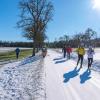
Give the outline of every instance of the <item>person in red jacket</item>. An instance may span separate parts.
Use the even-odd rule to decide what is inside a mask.
[[[66,50],[67,52],[67,58],[70,59],[70,54],[72,53],[72,49],[69,45]]]

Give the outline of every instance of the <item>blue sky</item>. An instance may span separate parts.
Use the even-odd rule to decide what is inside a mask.
[[[72,36],[74,34],[79,32],[83,32],[89,27],[90,27],[96,31],[98,32],[98,36],[99,36],[100,28],[100,10],[93,9],[93,6],[92,1],[94,0],[52,0],[52,1],[54,5],[54,14],[53,21],[52,21],[48,24],[48,28],[46,32],[50,42],[51,41],[55,40],[55,38],[59,38],[61,36],[66,35],[64,34]],[[18,1],[21,1],[19,0],[0,0],[0,40],[15,41],[25,41],[28,39],[23,38],[20,30],[16,28],[15,27],[17,22],[19,18],[18,16],[19,12],[18,7]]]

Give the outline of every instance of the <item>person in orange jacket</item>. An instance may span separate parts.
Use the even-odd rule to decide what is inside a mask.
[[[67,58],[70,59],[70,54],[72,53],[72,49],[69,45],[66,50],[67,52]]]

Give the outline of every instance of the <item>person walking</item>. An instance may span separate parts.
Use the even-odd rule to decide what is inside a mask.
[[[81,46],[79,46],[77,50],[76,49],[78,56],[77,67],[79,63],[79,61],[81,61],[80,69],[81,67],[82,69],[83,60],[85,52],[85,50],[82,44]]]
[[[95,54],[94,51],[91,46],[88,48],[87,54],[88,56],[88,68],[89,70],[93,62],[93,55]]]
[[[48,48],[44,47],[42,49],[42,55],[44,59],[47,53],[47,49]]]
[[[16,57],[18,60],[19,57],[20,49],[18,48],[17,47],[15,51],[16,53]]]
[[[69,45],[66,50],[67,52],[67,58],[70,59],[70,55],[72,51],[72,49]]]
[[[66,56],[66,45],[64,45],[63,50],[62,48],[64,59]]]

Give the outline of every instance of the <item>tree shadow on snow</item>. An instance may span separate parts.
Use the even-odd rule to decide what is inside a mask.
[[[91,78],[90,75],[91,73],[92,72],[87,69],[81,76],[80,74],[80,83],[83,84],[84,83]]]
[[[29,57],[28,57],[21,61],[18,66],[24,65],[30,63],[34,62],[42,58],[39,56],[31,56]]]
[[[63,77],[65,78],[63,82],[66,83],[72,78],[76,77],[77,76],[79,71],[80,71],[80,67],[78,70],[77,67],[75,67],[74,70],[73,70],[69,72],[64,74]]]

